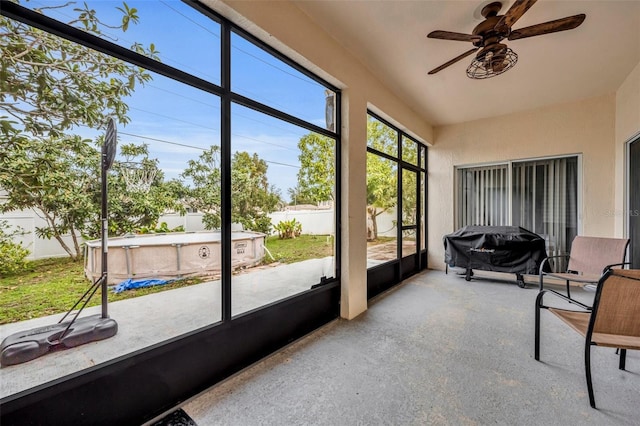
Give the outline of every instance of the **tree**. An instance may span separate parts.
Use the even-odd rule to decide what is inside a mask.
[[[417,185],[420,179],[421,172],[407,171],[403,174],[402,187],[403,185],[402,198],[402,206],[403,224],[415,224],[417,219],[416,215],[417,211],[417,206],[420,201]],[[417,143],[403,135],[402,140],[402,157],[404,161],[418,166],[419,158],[419,147]],[[426,166],[423,163],[422,167]]]
[[[89,142],[78,136],[71,135],[54,138],[30,138],[23,136],[12,139],[11,148],[0,153],[0,187],[8,191],[6,203],[0,205],[0,211],[4,212],[18,209],[35,208],[46,222],[47,226],[35,230],[39,237],[48,239],[55,238],[64,250],[74,259],[81,254],[78,234],[83,231],[86,223],[96,216],[98,210],[93,198],[100,154]],[[62,237],[67,234],[71,236],[72,246],[68,245]]]
[[[231,165],[232,203],[232,220],[237,223],[241,223],[245,229],[266,233],[270,233],[271,221],[267,214],[273,212],[281,201],[280,195],[274,186],[269,185],[267,176],[268,164],[255,153],[251,155],[246,152],[236,152],[233,157]]]
[[[302,137],[298,144],[300,150],[299,159],[302,167],[298,173],[297,188],[287,190],[292,198],[299,203],[303,203],[307,201],[317,202],[333,200],[334,196],[335,168],[335,143],[333,139],[315,133],[311,133]],[[371,225],[368,234],[368,239],[373,240],[377,239],[377,217],[397,206],[397,163],[374,154],[367,154],[367,209],[368,221]],[[368,145],[382,152],[397,152],[397,134],[394,130],[377,120],[369,119],[367,125]]]
[[[267,233],[270,231],[271,223],[267,214],[274,211],[280,201],[280,196],[277,190],[268,183],[267,173],[268,167],[267,163],[255,154],[251,155],[246,152],[236,152],[233,156],[231,163],[232,221],[243,225],[244,229]],[[204,212],[203,221],[207,229],[219,228],[221,224],[221,177],[219,157],[219,147],[213,146],[201,154],[198,160],[190,160],[187,167],[181,176],[192,182],[190,205]]]
[[[206,229],[219,229],[221,225],[221,176],[218,146],[211,146],[208,150],[204,151],[197,160],[189,160],[188,165],[181,175],[181,177],[191,181],[191,188],[189,198],[189,205],[194,208],[204,213],[202,220]]]
[[[334,139],[314,133],[309,133],[301,138],[298,143],[298,147],[300,151],[299,158],[301,167],[297,175],[297,188],[288,190],[293,202],[300,203],[311,202],[315,203],[333,200],[335,192],[335,143]]]
[[[73,259],[80,255],[76,232],[81,232],[96,212],[95,193],[90,191],[98,173],[99,152],[85,139],[73,134],[74,130],[83,126],[98,129],[105,127],[108,116],[115,116],[120,123],[128,123],[128,105],[122,100],[134,91],[136,85],[151,81],[151,75],[143,69],[3,16],[0,20],[1,59],[0,76],[0,107],[3,113],[0,118],[0,187],[8,192],[7,202],[0,206],[2,212],[30,208],[39,209],[47,222],[47,226],[36,231],[45,238],[56,238]],[[101,37],[103,28],[127,30],[129,24],[138,22],[137,10],[123,3],[121,22],[117,25],[107,25],[100,21],[95,12],[85,4],[83,8],[64,11],[77,16],[67,23]],[[135,43],[131,49],[157,59],[157,53],[153,45],[146,49]],[[73,248],[64,244],[61,236],[68,233],[72,234]],[[67,8],[67,4],[47,8]]]
[[[378,238],[377,217],[397,206],[397,163],[370,152],[367,156],[367,213],[370,226],[367,233],[367,240],[374,240]],[[394,130],[377,120],[368,119],[367,131],[368,145],[381,152],[397,152],[397,134]]]

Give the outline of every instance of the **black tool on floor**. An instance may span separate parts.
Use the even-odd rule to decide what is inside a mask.
[[[152,425],[154,426],[197,426],[196,422],[182,409],[178,409],[157,422]]]

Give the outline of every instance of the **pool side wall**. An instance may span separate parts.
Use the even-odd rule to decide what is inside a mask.
[[[169,280],[193,276],[218,276],[221,271],[221,257],[220,234],[216,232],[207,233],[177,233],[173,239],[171,234],[163,234],[139,236],[132,238],[109,238],[108,261],[108,285],[114,285],[128,279],[147,279],[152,278]],[[265,235],[260,233],[240,232],[232,235],[232,265],[234,269],[251,267],[260,263],[265,255],[264,245]],[[85,266],[85,274],[89,279],[96,280],[101,274],[101,246],[95,241],[87,243],[87,260]]]

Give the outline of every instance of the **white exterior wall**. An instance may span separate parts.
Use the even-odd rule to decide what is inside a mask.
[[[638,188],[627,188],[626,157],[626,143],[640,133],[640,64],[639,62],[616,92],[615,162],[615,183],[614,187],[615,195],[615,236],[628,236],[628,225],[625,212],[627,211],[627,196],[629,191],[638,191]]]

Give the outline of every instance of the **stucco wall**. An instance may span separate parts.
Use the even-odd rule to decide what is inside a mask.
[[[581,225],[580,234],[596,236],[614,236],[614,215],[610,214],[615,204],[614,183],[616,174],[615,167],[615,94],[577,102],[553,106],[542,109],[448,126],[434,128],[435,143],[429,152],[429,217],[429,268],[444,269],[442,236],[454,230],[454,166],[570,154],[582,154],[582,207],[580,217]]]
[[[625,200],[626,196],[624,188],[625,182],[625,143],[640,132],[640,62],[625,80],[616,93],[616,126],[615,131],[616,149],[615,153],[616,157],[615,206],[615,212],[617,212],[615,219],[615,225],[616,235],[620,236],[624,235],[624,213],[626,210]]]

